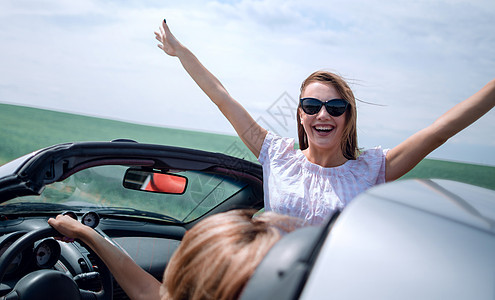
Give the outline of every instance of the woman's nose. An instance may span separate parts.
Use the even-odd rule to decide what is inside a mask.
[[[327,110],[326,110],[325,106],[322,106],[320,110],[317,114],[317,118],[320,119],[330,119],[331,117]]]

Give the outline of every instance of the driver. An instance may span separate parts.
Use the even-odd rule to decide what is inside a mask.
[[[161,283],[135,263],[128,255],[124,253],[93,229],[79,222],[68,216],[59,215],[55,218],[49,218],[48,223],[66,237],[61,240],[70,242],[74,239],[79,239],[92,249],[104,262],[120,285],[131,299],[238,299],[244,287],[256,268],[270,248],[281,238],[283,234],[291,231],[302,225],[301,221],[292,217],[280,215],[272,212],[266,212],[254,217],[255,210],[233,210],[208,217],[198,223],[184,235],[180,245],[172,257],[166,269]]]

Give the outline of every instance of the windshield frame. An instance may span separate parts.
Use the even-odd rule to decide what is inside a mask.
[[[225,202],[232,196],[232,207],[236,206],[259,209],[263,207],[262,169],[260,165],[252,162],[222,154],[184,148],[159,145],[144,144],[125,142],[84,142],[82,143],[66,143],[39,150],[11,162],[17,165],[12,175],[5,178],[0,178],[0,198],[2,202],[24,196],[40,195],[45,191],[46,187],[60,182],[84,170],[100,166],[118,165],[128,167],[160,170],[164,172],[191,171],[201,172],[210,176],[222,176],[232,181],[243,182],[244,186],[221,201],[209,206],[208,211],[217,210],[219,206],[227,205],[219,202]],[[188,223],[193,222],[198,218],[176,218],[176,216],[170,216],[166,218]],[[76,204],[75,208],[82,210],[90,210],[94,207],[78,207]],[[53,213],[49,209],[45,213]],[[199,217],[206,212],[202,212]]]

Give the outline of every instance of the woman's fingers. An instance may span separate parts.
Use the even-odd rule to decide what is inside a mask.
[[[166,38],[166,35],[165,30],[163,25],[159,27],[160,32],[160,36],[164,38]]]
[[[177,54],[177,50],[182,46],[171,32],[165,20],[163,20],[158,29],[158,31],[155,31],[155,38],[161,43],[157,45],[157,46],[167,54],[171,56],[176,56]]]
[[[55,240],[62,241],[67,243],[71,243],[74,242],[75,239],[64,236],[62,237],[54,237]]]
[[[60,233],[64,236],[67,238],[65,239],[62,238],[63,241],[69,241],[72,239],[76,238],[77,231],[80,227],[85,225],[82,224],[78,221],[68,216],[61,215],[57,215],[56,219],[52,218],[48,219],[48,224],[52,226],[54,228]]]

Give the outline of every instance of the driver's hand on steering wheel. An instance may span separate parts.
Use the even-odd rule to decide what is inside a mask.
[[[56,219],[50,218],[47,223],[51,226],[64,236],[56,239],[66,242],[73,242],[77,238],[81,238],[82,232],[87,226],[67,215],[57,215]]]

